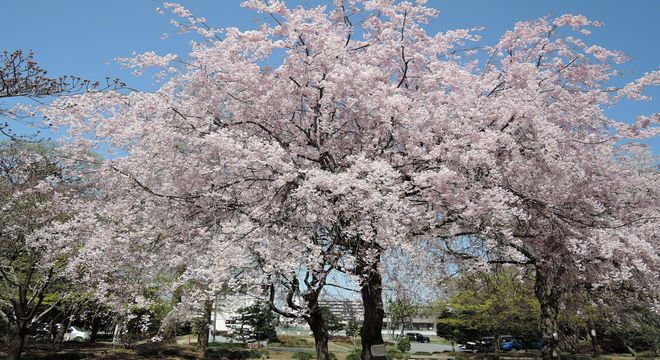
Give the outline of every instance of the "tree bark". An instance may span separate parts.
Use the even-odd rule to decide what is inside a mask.
[[[560,294],[558,280],[558,272],[553,272],[545,267],[536,265],[535,294],[540,304],[541,316],[540,328],[544,343],[542,350],[542,358],[545,360],[559,359],[559,354],[558,346],[559,334],[558,318],[559,310],[559,302]]]
[[[312,291],[308,291],[303,296],[307,309],[307,314],[302,316],[308,324],[313,334],[315,341],[315,347],[317,360],[326,360],[330,359],[328,347],[328,342],[329,338],[325,321],[322,316],[322,312],[318,305],[318,301],[322,286],[319,286]],[[269,305],[272,310],[276,313],[289,318],[299,318],[300,316],[293,313],[285,312],[274,305],[275,289],[274,284],[270,284],[270,294]],[[292,286],[287,297],[288,307],[296,311],[304,309],[293,301],[293,296],[298,288],[298,281],[295,277],[292,281]],[[318,285],[317,281],[313,282]]]
[[[329,354],[328,343],[329,338],[324,319],[322,318],[322,314],[317,305],[314,310],[312,310],[307,320],[309,326],[313,334],[315,342],[316,358],[318,360],[330,360]]]
[[[176,316],[177,306],[181,301],[183,289],[180,285],[174,289],[170,302],[172,308],[163,320],[163,322],[159,330],[159,334],[163,342],[170,343],[176,343],[177,318]]]
[[[91,343],[95,343],[96,341],[100,325],[100,318],[94,315],[91,320],[90,327],[91,329],[89,342]]]
[[[363,326],[361,330],[361,340],[362,348],[361,359],[366,360],[385,360],[386,356],[374,356],[371,351],[372,346],[377,345],[384,345],[384,341],[382,335],[382,327],[385,314],[382,299],[382,279],[377,267],[377,263],[368,267],[368,272],[361,272],[369,277],[361,283],[361,293],[364,310],[364,319]]]
[[[209,334],[213,304],[213,300],[205,300],[203,307],[203,316],[201,324],[200,322],[199,330],[197,338],[197,348],[205,351],[208,347],[209,341]]]
[[[71,321],[70,316],[67,311],[67,315],[65,316],[59,329],[54,340],[54,343],[57,348],[61,350],[63,342],[64,341],[64,337],[69,327]]]
[[[21,324],[12,324],[9,329],[10,335],[7,352],[7,360],[20,360],[23,352],[25,342],[25,338],[27,334],[25,327]]]
[[[590,318],[588,321],[589,333],[592,343],[593,357],[597,357],[601,354],[600,348],[598,344],[597,338],[597,334],[595,329],[595,325],[593,319]]]

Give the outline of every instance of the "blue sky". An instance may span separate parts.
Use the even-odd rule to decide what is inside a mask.
[[[3,33],[0,43],[0,50],[31,49],[35,51],[36,59],[52,75],[71,74],[92,80],[103,80],[106,76],[119,77],[132,87],[150,91],[157,87],[149,77],[133,78],[127,70],[120,69],[113,58],[152,50],[160,54],[169,53],[186,54],[191,37],[179,36],[169,22],[169,17],[155,12],[160,3],[152,0],[118,0],[106,1],[84,0],[10,0],[3,3]],[[633,79],[660,66],[660,47],[658,41],[660,26],[657,16],[660,12],[660,1],[654,0],[622,1],[618,0],[580,1],[479,0],[463,1],[429,0],[427,4],[440,10],[440,16],[430,27],[431,32],[485,25],[482,44],[491,44],[517,21],[537,18],[545,15],[558,16],[565,13],[582,14],[590,18],[604,22],[605,27],[594,29],[590,42],[622,51],[633,59],[622,67],[624,74],[620,82]],[[180,2],[197,16],[206,17],[209,24],[218,27],[236,26],[243,29],[256,27],[262,16],[240,7],[240,0],[185,0]],[[649,103],[637,103],[625,102],[615,109],[609,109],[608,114],[618,120],[632,120],[639,114],[657,112],[660,89],[656,88],[649,92],[655,99]],[[292,4],[314,5],[329,1],[309,0],[293,0]],[[653,142],[654,154],[660,153],[660,145],[657,140]],[[161,40],[162,33],[169,33],[169,38]]]

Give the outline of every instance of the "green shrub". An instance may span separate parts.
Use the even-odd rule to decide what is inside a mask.
[[[276,342],[279,342],[282,346],[287,347],[305,347],[311,345],[311,344],[308,340],[301,337],[296,336],[292,336],[283,335],[279,336],[278,335]]]
[[[433,355],[429,352],[421,351],[417,351],[419,352],[416,352],[412,355],[419,355],[429,356]]]
[[[223,359],[235,360],[246,359],[257,359],[261,358],[264,354],[264,352],[257,350],[249,350],[233,348],[209,348],[204,353],[204,359],[214,359],[218,360]]]
[[[454,360],[468,360],[469,358],[470,357],[466,354],[462,353],[458,353],[454,355]]]
[[[563,354],[565,355],[560,355],[560,360],[590,360],[593,358],[589,355],[583,354]]]
[[[646,360],[657,359],[657,358],[654,354],[648,353],[650,354],[640,354],[636,356],[635,355],[635,360]]]
[[[316,357],[314,353],[308,352],[296,352],[298,353],[294,353],[291,358],[293,359],[300,360],[311,360],[315,358]]]
[[[210,342],[208,346],[210,348],[247,348],[247,345],[243,343],[214,343]]]
[[[397,360],[408,359],[408,355],[405,353],[396,349],[391,349],[387,351],[386,355],[386,359],[389,360]]]
[[[138,348],[135,350],[137,355],[141,357],[156,357],[160,356],[159,351],[158,349],[152,348]]]
[[[85,359],[88,355],[84,353],[53,353],[51,354],[40,355],[34,354],[24,354],[21,358],[24,360],[76,360]]]
[[[162,354],[166,356],[176,356],[180,355],[180,350],[178,349],[166,349],[162,351]]]
[[[398,340],[397,345],[396,345],[398,350],[405,353],[406,352],[408,352],[411,348],[410,340],[406,337],[403,337]]]
[[[346,360],[359,360],[361,359],[361,355],[360,352],[351,352],[346,358]]]

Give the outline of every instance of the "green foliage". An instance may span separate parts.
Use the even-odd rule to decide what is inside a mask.
[[[276,326],[276,317],[268,305],[260,303],[259,303],[240,309],[238,311],[244,325],[249,325],[252,329],[241,329],[243,337],[251,337],[255,340],[260,341],[269,340],[273,340],[277,338],[275,324]]]
[[[330,335],[333,335],[339,331],[344,329],[344,325],[341,321],[341,319],[334,314],[328,307],[321,307],[320,309],[322,316],[324,322],[327,330]]]
[[[411,302],[404,300],[400,299],[391,303],[389,307],[389,315],[392,320],[392,324],[393,328],[397,328],[404,327],[412,322],[412,318],[417,312],[418,308],[410,303]]]
[[[533,284],[532,279],[525,279],[517,269],[508,268],[495,273],[487,273],[465,274],[453,280],[448,286],[452,290],[451,295],[445,303],[438,304],[437,312],[439,316],[436,327],[437,335],[460,343],[477,339],[483,336],[492,336],[496,334],[509,334],[521,340],[531,340],[540,336],[538,330],[540,307],[533,291]]]
[[[359,336],[362,328],[362,323],[356,320],[350,319],[352,320],[349,320],[345,331],[347,336],[351,337],[355,337]]]
[[[148,347],[144,348],[138,348],[135,350],[137,355],[141,357],[156,357],[160,356],[160,352],[159,349],[151,347]]]
[[[611,314],[603,314],[596,325],[600,329],[601,341],[605,351],[626,352],[628,346],[638,352],[647,351],[651,351],[655,352],[660,350],[660,316],[648,307],[641,306],[640,304],[631,304],[625,311],[622,317],[624,321],[616,321],[616,319],[610,319]]]
[[[408,359],[409,357],[406,353],[396,349],[389,349],[386,354],[386,359],[389,360],[399,360]],[[408,345],[410,345],[409,342]]]
[[[316,354],[311,352],[297,352],[292,355],[291,359],[302,360],[311,360],[316,359]],[[328,355],[330,360],[337,360],[337,356],[333,353],[329,353]],[[359,355],[358,358],[356,359],[359,359]]]
[[[227,359],[233,360],[246,359],[259,359],[266,354],[265,352],[257,350],[253,350],[230,348],[208,348],[204,353],[204,359],[222,360]]]
[[[300,337],[296,336],[280,335],[279,337],[278,335],[276,341],[280,343],[282,347],[303,347],[311,345],[311,344],[307,339]]]
[[[361,360],[361,356],[360,352],[352,352],[351,354],[350,352],[346,358],[346,360]]]
[[[213,348],[234,349],[243,349],[247,348],[247,345],[243,343],[228,343],[210,342],[209,344],[209,348]]]
[[[293,354],[291,358],[293,359],[300,360],[311,360],[315,358],[316,357],[315,353],[307,352],[297,352]]]
[[[23,360],[78,360],[87,358],[87,354],[81,353],[65,352],[67,353],[52,353],[39,355],[37,354],[25,354],[20,358]]]
[[[406,337],[401,337],[397,342],[397,349],[402,352],[407,352],[411,349],[411,345],[410,340]]]
[[[564,355],[560,355],[559,359],[562,360],[591,360],[592,358],[592,356],[591,355],[583,354],[562,354]]]

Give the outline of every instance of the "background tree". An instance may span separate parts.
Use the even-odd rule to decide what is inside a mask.
[[[58,305],[59,300],[44,309],[42,305],[47,294],[56,289],[60,298],[64,298],[67,289],[71,290],[71,282],[65,287],[61,286],[61,280],[67,273],[68,258],[74,254],[77,247],[73,239],[67,236],[72,224],[64,225],[74,215],[69,199],[70,195],[83,196],[86,185],[79,181],[61,161],[57,154],[57,150],[48,144],[29,144],[22,142],[1,142],[0,147],[0,215],[3,220],[0,224],[0,305],[1,318],[9,322],[9,339],[8,359],[19,359],[23,350],[26,335],[39,320]]]
[[[238,313],[243,325],[248,325],[250,328],[246,330],[241,327],[242,332],[241,337],[250,337],[257,341],[275,340],[277,338],[276,329],[275,329],[277,321],[276,317],[274,313],[267,304],[261,303],[257,303],[247,307],[239,309]]]
[[[409,301],[405,299],[397,299],[389,305],[389,312],[390,320],[392,323],[392,328],[395,329],[400,327],[400,335],[403,336],[406,325],[412,325],[412,318],[416,315],[418,308]]]
[[[326,325],[329,335],[334,335],[341,330],[345,330],[345,326],[342,322],[342,319],[332,312],[329,307],[322,306],[321,309],[322,316]]]
[[[459,343],[464,343],[468,341],[475,341],[484,336],[491,336],[496,339],[501,335],[511,335],[521,341],[538,339],[540,335],[538,329],[540,321],[539,316],[539,306],[533,292],[533,279],[521,277],[521,273],[514,268],[510,268],[496,273],[479,273],[465,274],[453,280],[447,287],[449,291],[448,300],[440,306],[440,313],[436,329],[438,335]]]

